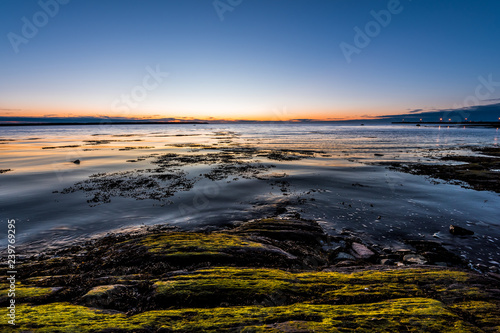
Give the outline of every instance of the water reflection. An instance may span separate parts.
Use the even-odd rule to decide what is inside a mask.
[[[142,224],[170,223],[186,228],[205,226],[219,226],[225,223],[272,215],[295,216],[320,220],[328,231],[334,233],[347,228],[362,234],[376,242],[395,242],[407,236],[433,239],[432,235],[443,230],[453,221],[476,226],[478,232],[499,238],[497,211],[500,201],[497,194],[464,189],[454,185],[434,184],[422,177],[394,172],[372,163],[399,161],[417,161],[436,162],[433,158],[462,147],[497,144],[498,129],[438,127],[300,125],[279,124],[272,127],[264,125],[221,124],[215,125],[38,127],[2,129],[0,140],[0,169],[11,170],[0,175],[0,186],[3,216],[19,220],[19,242],[43,244],[69,242],[79,237]],[[158,173],[156,159],[167,154],[174,154],[166,168],[184,172],[194,186],[190,190],[176,192],[165,201],[118,195],[110,197],[110,202],[92,206],[87,201],[96,193],[79,190],[61,195],[64,189],[89,180],[92,175],[122,173],[123,177],[135,177]],[[193,156],[204,156],[208,154],[228,159],[231,155],[238,161],[231,161],[215,175],[211,174],[220,162],[208,163],[193,160]],[[481,251],[469,251],[468,256],[488,256],[495,244],[490,244]],[[244,163],[260,163],[268,168],[255,171]],[[190,156],[190,163],[180,163],[180,156]],[[313,155],[294,159],[296,153]],[[275,150],[285,151],[278,156],[269,154]],[[235,171],[234,166],[246,168]]]

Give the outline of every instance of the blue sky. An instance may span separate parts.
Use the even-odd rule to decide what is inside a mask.
[[[241,0],[219,0],[219,8],[231,8],[221,14],[210,0],[121,1],[101,0],[58,0],[40,0],[1,0],[0,8],[0,116],[97,116],[196,119],[258,119],[283,120],[299,118],[324,119],[357,118],[378,115],[405,113],[413,109],[434,110],[456,108],[475,102],[487,104],[500,95],[500,67],[497,62],[500,49],[499,1],[427,0],[355,1],[349,0]],[[374,36],[347,60],[340,46],[342,42],[355,47],[355,26],[366,34],[366,25],[379,28],[368,33]],[[376,22],[372,13],[386,13],[395,9],[385,27]],[[26,21],[33,25],[39,19],[36,35],[25,38],[22,31]],[[163,74],[159,83],[146,77],[157,68]],[[55,3],[59,9],[53,17],[44,13],[44,6],[54,10]],[[488,87],[478,88],[482,83],[481,77],[490,83]],[[145,78],[151,89],[144,89]]]

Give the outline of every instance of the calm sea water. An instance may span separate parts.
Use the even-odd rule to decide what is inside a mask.
[[[403,246],[402,240],[410,238],[435,239],[434,235],[465,257],[480,262],[498,261],[500,251],[497,244],[500,236],[500,196],[491,192],[480,192],[455,185],[437,183],[424,177],[394,172],[376,163],[391,161],[420,161],[435,163],[430,157],[472,146],[489,146],[498,144],[499,130],[492,128],[478,128],[387,126],[364,126],[265,124],[252,125],[234,124],[205,125],[75,126],[0,128],[0,169],[10,171],[0,174],[1,244],[3,249],[6,243],[7,219],[15,219],[17,223],[17,242],[20,247],[43,248],[70,243],[78,239],[127,227],[165,223],[188,229],[204,227],[218,227],[230,223],[279,214],[284,217],[298,215],[319,221],[327,231],[333,234],[348,229],[374,243],[392,246]],[[217,152],[213,150],[192,152],[192,144],[225,147],[252,147],[260,149],[287,149],[316,151],[315,158],[279,161],[257,156],[254,160],[273,168],[257,177],[249,179],[235,175],[215,182],[200,176],[215,166],[195,163],[179,167],[195,185],[189,190],[176,192],[167,202],[121,197],[111,197],[111,202],[93,206],[88,203],[89,193],[78,191],[62,194],[62,190],[99,173],[124,172],[151,168],[152,154],[203,154]],[[446,230],[451,223],[470,227],[479,237],[464,240],[451,237]],[[131,163],[141,157],[146,159]],[[81,164],[73,163],[77,158]]]

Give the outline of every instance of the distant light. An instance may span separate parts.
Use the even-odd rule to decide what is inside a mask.
[[[440,121],[444,120],[442,119],[444,118],[440,118]]]
[[[448,120],[451,121],[451,118]]]

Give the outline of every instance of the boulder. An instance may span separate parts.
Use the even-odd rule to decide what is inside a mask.
[[[395,260],[391,259],[382,259],[381,262],[382,265],[395,265]]]
[[[105,285],[97,286],[93,288],[82,297],[83,304],[93,307],[104,308],[112,308],[117,298],[121,297],[128,290],[127,286],[120,284],[116,284],[114,285]]]
[[[353,244],[352,242],[352,251],[351,251],[353,256],[359,259],[368,259],[372,258],[375,254],[375,253],[362,244],[354,242]]]
[[[474,232],[470,230],[454,225],[450,225],[449,230],[452,235],[463,236],[470,235],[474,235]]]
[[[423,256],[415,254],[408,254],[403,257],[403,261],[410,264],[417,264],[422,265],[427,263],[427,261]]]
[[[355,260],[355,257],[349,254],[344,252],[339,252],[335,258],[335,260]]]

